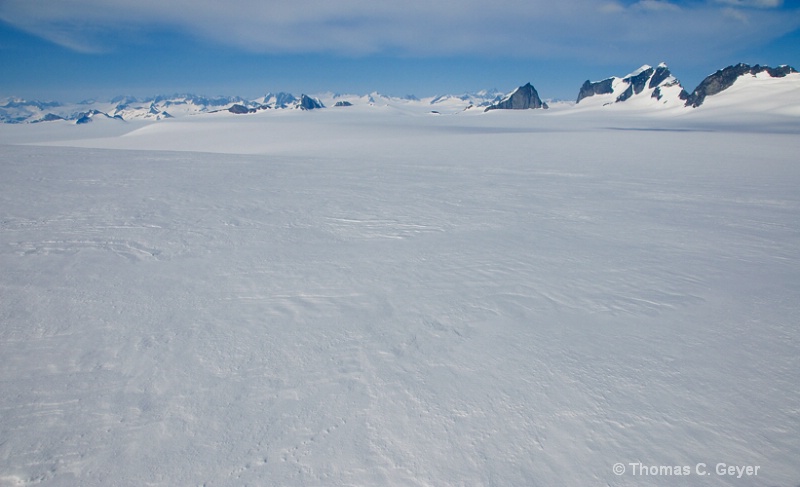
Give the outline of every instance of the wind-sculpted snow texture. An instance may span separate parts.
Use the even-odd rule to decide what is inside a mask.
[[[132,485],[403,485],[796,486],[800,480],[800,353],[800,208],[797,121],[764,115],[755,123],[708,111],[689,117],[657,117],[606,111],[502,111],[444,116],[392,107],[351,106],[346,109],[267,111],[249,116],[226,113],[140,124],[30,124],[0,126],[0,441],[0,485],[85,486]],[[637,474],[635,465],[692,467],[686,476]],[[719,475],[716,464],[759,467],[757,475]],[[702,462],[710,476],[696,474]]]

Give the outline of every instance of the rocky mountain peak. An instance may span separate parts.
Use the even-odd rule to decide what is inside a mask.
[[[577,103],[581,104],[582,100],[600,95],[609,95],[600,97],[604,104],[619,103],[643,96],[665,104],[673,104],[682,103],[688,96],[678,80],[673,76],[665,63],[661,63],[655,68],[649,65],[645,65],[624,77],[615,77],[607,78],[601,81],[594,82],[587,80],[582,86],[578,94]]]
[[[314,109],[325,108],[321,101],[317,99],[304,94],[302,94],[300,98],[295,105],[295,108],[298,108],[302,110],[310,110]]]
[[[514,110],[548,108],[547,104],[541,101],[538,93],[531,83],[519,87],[514,92],[507,96],[497,103],[490,106],[484,110],[487,111],[498,109],[510,109]]]

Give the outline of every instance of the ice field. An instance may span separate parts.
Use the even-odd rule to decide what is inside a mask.
[[[800,118],[792,114],[725,112],[726,107],[653,113],[602,109],[442,114],[376,106],[236,115],[222,113],[151,123],[104,121],[82,126],[58,122],[0,127],[0,485],[119,486],[446,486],[799,486],[800,472]]]

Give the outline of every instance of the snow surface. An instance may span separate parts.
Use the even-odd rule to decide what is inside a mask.
[[[755,75],[744,75],[737,78],[733,85],[720,93],[707,97],[703,104],[697,109],[710,110],[721,110],[729,113],[733,108],[738,112],[765,113],[796,117],[800,117],[800,73],[791,73],[782,78],[772,78],[766,71]]]
[[[0,126],[0,385],[0,485],[394,485],[398,486],[519,485],[798,485],[800,481],[800,174],[797,118],[770,114],[737,118],[721,108],[683,115],[557,110],[435,116],[406,107],[366,106],[310,112],[272,111],[244,116],[221,113],[163,121],[77,126],[66,123]],[[632,464],[692,467],[686,477],[636,475]],[[758,476],[717,475],[716,464],[759,466]],[[696,475],[696,464],[706,463],[709,476]],[[613,474],[615,463],[628,467],[624,475]]]

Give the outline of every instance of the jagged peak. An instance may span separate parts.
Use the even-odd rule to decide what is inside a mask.
[[[485,111],[500,109],[510,109],[514,110],[525,109],[548,109],[548,105],[541,100],[537,91],[529,81],[527,84],[519,87],[502,99],[501,101],[486,108]]]
[[[580,89],[578,96],[577,103],[586,98],[598,95],[609,95],[601,100],[604,104],[624,102],[634,97],[644,96],[654,100],[660,105],[667,105],[682,104],[688,94],[686,94],[678,79],[673,76],[665,62],[661,62],[654,68],[646,63],[636,70],[623,77],[612,77],[596,82],[586,81]]]
[[[300,98],[295,102],[294,108],[305,110],[310,110],[324,108],[324,106],[320,100],[316,98],[309,96],[303,93]]]

